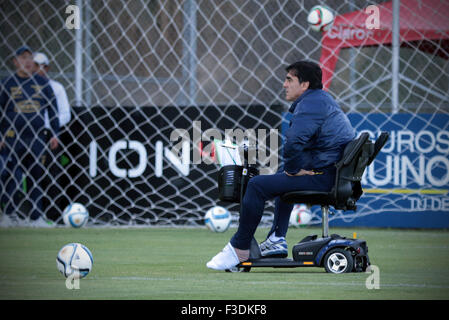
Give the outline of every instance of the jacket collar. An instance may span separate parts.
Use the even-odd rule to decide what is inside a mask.
[[[293,102],[289,109],[290,114],[291,113],[294,113],[295,110],[297,105],[301,102],[304,97],[308,95],[315,90],[311,89],[307,89],[304,93]]]

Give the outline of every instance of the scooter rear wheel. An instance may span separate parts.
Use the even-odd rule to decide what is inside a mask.
[[[352,271],[354,264],[353,258],[350,252],[341,248],[337,248],[329,251],[326,255],[324,259],[324,266],[327,272],[336,274],[347,273]]]

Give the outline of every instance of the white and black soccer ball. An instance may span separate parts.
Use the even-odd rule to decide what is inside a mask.
[[[87,210],[84,205],[74,202],[76,203],[69,204],[65,209],[63,212],[63,220],[65,224],[65,225],[70,226],[76,228],[80,228],[84,226],[87,222],[89,218],[89,214]]]
[[[78,279],[83,278],[92,270],[93,263],[93,259],[92,254],[88,248],[83,245],[79,243],[69,243],[61,248],[57,255],[56,262],[57,268],[66,278],[72,275],[74,279]]]
[[[313,217],[313,216],[311,211],[306,204],[295,204],[292,210],[289,221],[289,225],[295,227],[299,227],[308,225],[311,221]]]
[[[219,206],[214,206],[207,211],[204,218],[205,220],[205,224],[207,228],[214,232],[225,232],[229,227],[231,223],[232,217],[230,212],[226,208]]]
[[[315,5],[310,11],[307,18],[307,21],[313,31],[328,31],[331,27],[335,18],[333,12],[328,7],[320,5]]]

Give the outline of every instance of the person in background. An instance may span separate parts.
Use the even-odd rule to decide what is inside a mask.
[[[48,80],[37,74],[33,74],[34,68],[33,54],[30,48],[25,46],[18,49],[14,55],[13,62],[16,72],[12,75],[2,80],[0,86],[0,155],[3,163],[0,174],[1,187],[2,217],[1,225],[8,225],[8,219],[19,212],[19,207],[17,193],[22,183],[22,174],[27,178],[27,199],[31,201],[32,207],[29,217],[32,226],[39,227],[45,227],[49,226],[43,215],[42,206],[42,200],[43,192],[40,184],[45,170],[45,160],[46,141],[43,132],[45,121],[45,111],[48,111],[50,137],[49,142],[50,149],[55,150],[58,146],[58,140],[59,124],[57,116],[57,109],[56,98]]]
[[[50,66],[50,61],[47,55],[41,52],[35,52],[33,55],[35,66],[34,72],[43,77],[49,80],[49,83],[52,88],[55,95],[58,109],[57,115],[59,122],[60,130],[60,134],[58,138],[59,142],[59,147],[55,150],[48,151],[47,168],[49,173],[43,180],[43,186],[46,190],[43,200],[43,204],[45,209],[47,218],[54,220],[60,216],[60,212],[68,203],[68,199],[65,199],[65,189],[68,184],[67,180],[64,174],[64,167],[63,169],[64,157],[68,159],[67,154],[67,145],[65,145],[64,132],[66,132],[67,126],[71,119],[71,110],[66,91],[64,87],[61,83],[50,78],[49,74]],[[45,127],[44,134],[48,140],[50,137],[50,123],[47,111],[45,114]]]

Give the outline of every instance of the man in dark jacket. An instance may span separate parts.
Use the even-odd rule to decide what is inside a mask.
[[[51,137],[49,142],[51,149],[56,149],[58,145],[57,135],[59,130],[56,99],[47,79],[32,73],[34,69],[34,64],[32,52],[28,47],[22,47],[16,51],[13,61],[17,72],[1,81],[0,86],[0,157],[2,158],[0,172],[1,179],[0,183],[1,199],[5,206],[3,210],[6,218],[18,210],[19,205],[16,201],[16,191],[21,183],[21,173],[29,177],[28,184],[28,194],[33,206],[31,210],[30,219],[33,226],[42,227],[48,226],[42,216],[42,189],[39,183],[44,174],[45,156],[45,139],[43,135],[44,123],[44,113],[47,109],[50,120],[50,127]]]
[[[329,191],[335,182],[335,163],[341,158],[345,145],[355,138],[355,132],[346,116],[331,96],[326,92],[322,90],[322,74],[321,69],[317,64],[307,61],[300,61],[286,67],[287,75],[283,85],[286,92],[286,99],[293,102],[289,110],[293,115],[289,128],[286,133],[286,140],[283,157],[284,167],[274,175],[262,175],[254,177],[249,181],[243,201],[238,230],[224,249],[207,263],[207,267],[217,270],[223,270],[228,269],[248,259],[250,244],[263,213],[265,201],[276,198],[274,221],[268,237],[260,246],[263,255],[281,254],[286,256],[287,250],[287,244],[285,240],[290,215],[293,205],[284,203],[280,199],[280,195],[290,191],[305,190]]]

